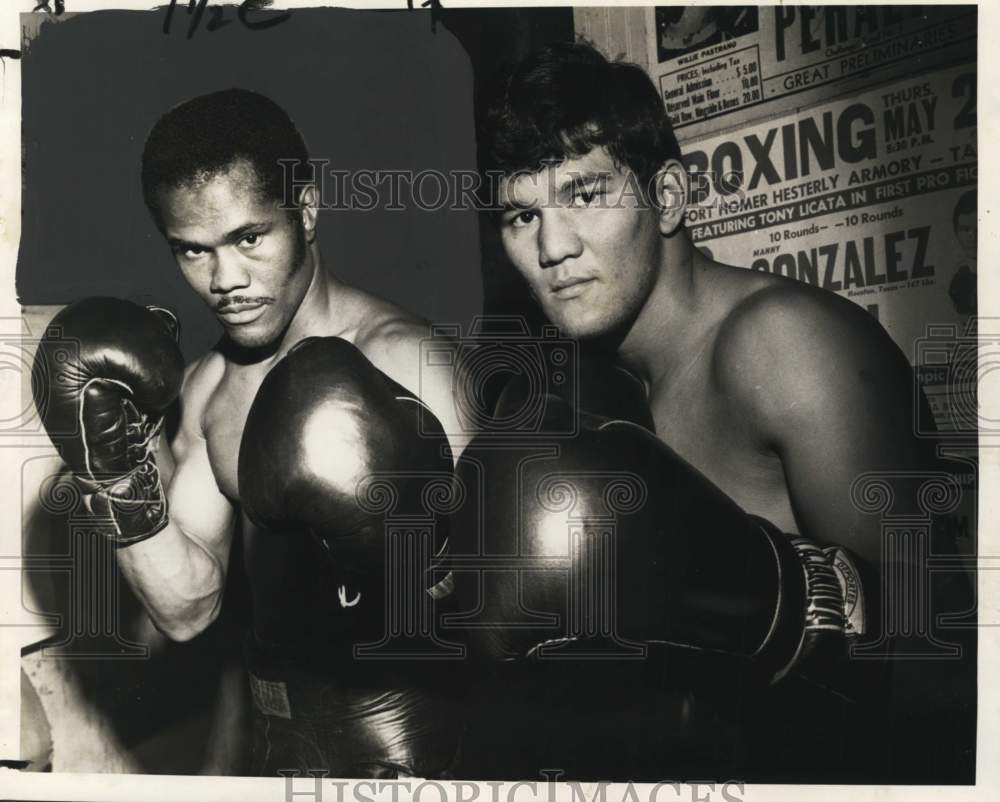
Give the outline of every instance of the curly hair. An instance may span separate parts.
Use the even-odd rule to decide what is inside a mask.
[[[243,160],[252,166],[258,181],[258,189],[265,198],[286,202],[293,197],[294,188],[311,177],[308,154],[303,138],[285,111],[268,97],[243,89],[233,88],[193,98],[171,109],[155,124],[146,141],[142,157],[141,180],[144,200],[158,226],[163,228],[158,196],[162,190],[204,182],[228,170],[235,162]],[[285,170],[279,160],[290,160],[296,162],[292,170]]]
[[[667,159],[680,159],[680,149],[657,89],[644,71],[636,65],[609,61],[590,44],[564,43],[542,47],[516,65],[506,68],[480,92],[478,122],[479,160],[483,173],[498,172],[505,176],[523,172],[537,172],[547,164],[583,156],[596,147],[605,147],[618,165],[630,167],[645,188]]]

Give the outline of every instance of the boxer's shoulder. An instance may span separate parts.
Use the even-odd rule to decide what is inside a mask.
[[[422,340],[430,336],[430,327],[425,321],[394,308],[379,310],[383,313],[373,318],[358,334],[355,344],[374,365],[396,381],[414,392],[419,391],[419,358]]]
[[[356,343],[368,359],[379,369],[422,401],[435,415],[447,435],[454,454],[460,454],[470,437],[468,424],[463,420],[455,403],[452,367],[427,361],[425,345],[433,335],[429,322],[398,310],[399,314],[389,315],[370,327],[365,337]]]
[[[856,304],[833,293],[797,281],[782,279],[762,285],[734,302],[719,327],[713,354],[713,380],[731,397],[750,406],[753,412],[779,419],[797,405],[804,411],[830,401],[829,393],[849,392],[851,387],[904,367],[906,361],[876,319]]]
[[[875,318],[857,304],[834,293],[792,279],[780,279],[774,283],[768,283],[737,299],[729,310],[719,331],[719,345],[723,354],[734,350],[745,357],[748,352],[781,357],[787,367],[789,358],[813,362],[832,351],[843,352],[845,348],[853,350],[862,345],[865,351],[882,350],[891,345],[891,340]]]
[[[208,352],[188,365],[185,369],[182,397],[193,402],[206,400],[221,384],[226,373],[226,359],[220,352],[213,350]]]

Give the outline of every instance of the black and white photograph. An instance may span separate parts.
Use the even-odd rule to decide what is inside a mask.
[[[758,10],[756,6],[721,6],[691,5],[659,7],[655,9],[657,29],[658,61],[662,62],[710,45],[719,43],[757,30]]]
[[[894,798],[932,792],[948,799],[992,798],[997,791],[997,546],[991,493],[999,412],[990,384],[1000,341],[990,272],[992,189],[979,196],[980,112],[995,120],[994,11],[983,4],[761,5],[275,0],[10,0],[0,12],[0,324],[3,616],[0,632],[0,799],[204,799],[509,802]]]

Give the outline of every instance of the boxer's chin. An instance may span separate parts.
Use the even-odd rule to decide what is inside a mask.
[[[280,337],[282,329],[273,326],[263,321],[257,321],[251,324],[236,326],[224,326],[228,339],[241,348],[250,349],[260,349],[274,345]]]
[[[585,339],[604,336],[614,331],[619,323],[613,316],[602,313],[599,309],[581,307],[576,309],[568,309],[564,306],[558,309],[545,309],[546,317],[559,328],[562,336],[578,339]]]

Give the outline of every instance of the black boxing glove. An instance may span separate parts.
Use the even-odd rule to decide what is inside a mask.
[[[609,355],[602,352],[586,352],[576,355],[576,381],[555,381],[552,373],[566,371],[562,365],[545,365],[547,383],[541,394],[532,384],[530,377],[524,373],[515,373],[505,384],[497,399],[494,412],[498,419],[507,419],[533,402],[541,409],[547,409],[544,396],[556,396],[566,403],[565,414],[553,415],[550,408],[545,424],[538,422],[543,431],[547,425],[567,426],[570,413],[589,422],[591,428],[606,420],[622,420],[631,422],[653,432],[655,426],[649,406],[645,384],[639,377]],[[487,420],[485,428],[491,429]]]
[[[250,409],[240,447],[238,474],[241,503],[250,521],[277,537],[313,537],[328,557],[328,575],[342,598],[341,606],[355,617],[382,622],[381,605],[385,590],[385,494],[390,494],[393,514],[421,514],[426,493],[450,490],[452,459],[441,425],[414,395],[376,368],[357,348],[345,340],[333,337],[304,339],[271,370],[263,382]],[[432,553],[439,558],[447,552],[443,527],[436,528]],[[438,562],[427,573],[423,593],[435,588]],[[427,486],[444,481],[449,488]]]
[[[420,531],[430,519],[435,497],[452,492],[453,460],[440,424],[413,394],[377,369],[356,347],[341,338],[310,338],[297,344],[267,375],[252,404],[241,441],[238,471],[240,498],[246,516],[260,529],[247,553],[255,591],[254,613],[256,640],[273,653],[295,653],[297,664],[319,664],[315,670],[326,674],[325,706],[336,705],[339,763],[326,769],[368,773],[380,765],[413,776],[440,776],[456,755],[458,731],[446,701],[415,677],[422,668],[404,660],[357,662],[357,645],[379,640],[393,615],[409,616],[450,592],[451,580],[443,566],[448,554],[444,526],[427,527],[429,541],[410,542],[427,560],[411,555],[399,563],[387,528],[386,513],[411,520],[410,531]],[[311,578],[314,588],[294,587],[282,577]],[[301,637],[288,641],[282,630],[296,631]],[[297,619],[269,625],[283,614]],[[291,596],[315,602],[298,604]]]
[[[458,474],[471,498],[450,524],[457,561],[476,554],[486,571],[456,571],[456,590],[463,609],[479,611],[465,617],[474,650],[492,660],[583,654],[629,657],[644,655],[650,646],[677,647],[677,654],[698,652],[732,658],[732,665],[747,665],[770,681],[842,654],[849,631],[845,590],[858,590],[857,575],[845,550],[825,551],[805,538],[787,536],[765,520],[749,514],[644,427],[581,411],[578,435],[550,442],[540,437],[536,447],[499,448],[495,438],[472,440],[459,463]],[[558,421],[576,413],[563,398],[547,397],[545,432],[571,429]],[[861,628],[857,613],[864,608],[854,597],[854,627]]]
[[[177,344],[177,322],[171,313],[159,308],[145,308],[124,300],[97,297],[80,301],[64,308],[53,319],[39,345],[34,362],[32,387],[35,403],[49,437],[88,495],[90,511],[112,522],[106,534],[118,546],[126,546],[153,536],[168,523],[167,502],[152,451],[167,409],[179,395],[183,377],[183,360]]]

